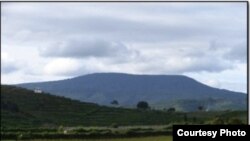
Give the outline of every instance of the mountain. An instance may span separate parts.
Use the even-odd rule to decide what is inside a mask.
[[[46,92],[50,92],[59,96],[63,96],[82,101],[95,103],[103,105],[111,105],[110,101],[117,100],[120,106],[129,107],[135,107],[139,101],[147,101],[151,107],[159,109],[174,107],[178,110],[189,111],[197,110],[198,105],[210,110],[227,110],[246,109],[247,95],[243,93],[230,91],[228,90],[213,88],[203,84],[189,77],[181,75],[136,75],[117,73],[95,73],[64,80],[45,82],[33,83],[19,84],[18,86],[32,90],[36,88],[39,88]]]

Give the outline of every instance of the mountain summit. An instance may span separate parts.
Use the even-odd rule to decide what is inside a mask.
[[[152,108],[160,109],[173,107],[178,110],[189,111],[196,111],[198,106],[203,106],[207,110],[227,110],[246,109],[247,95],[243,93],[210,87],[186,76],[180,75],[135,75],[119,73],[95,73],[64,80],[46,82],[18,84],[18,86],[30,89],[34,89],[38,87],[43,91],[55,94],[61,96],[63,96],[82,101],[96,103],[102,105],[107,105],[112,106],[111,102],[115,100],[120,106],[127,107],[134,107],[140,101],[147,101]]]

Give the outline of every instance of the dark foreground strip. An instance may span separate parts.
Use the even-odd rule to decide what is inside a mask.
[[[12,139],[22,140],[33,139],[87,139],[112,138],[121,138],[140,137],[153,136],[166,135],[170,135],[173,133],[170,131],[164,131],[160,132],[129,132],[124,134],[116,133],[95,133],[85,134],[79,133],[71,134],[53,133],[13,133],[1,133],[1,140]]]

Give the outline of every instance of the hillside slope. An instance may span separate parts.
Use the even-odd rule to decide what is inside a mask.
[[[214,88],[207,86],[191,78],[180,75],[135,75],[116,73],[96,73],[65,80],[46,82],[21,84],[17,86],[32,89],[39,87],[44,91],[82,101],[95,103],[103,105],[110,105],[110,101],[117,100],[121,106],[128,107],[135,107],[138,101],[147,101],[153,108],[165,108],[174,107],[177,109],[187,111],[194,111],[200,105],[210,109],[211,110],[242,109],[246,109],[247,95],[242,93]]]
[[[120,125],[127,125],[131,126],[140,125],[165,125],[173,123],[183,123],[187,118],[188,122],[193,122],[194,117],[196,119],[195,122],[200,123],[204,123],[216,117],[220,117],[226,120],[230,118],[237,118],[241,119],[245,123],[247,120],[247,111],[234,111],[212,112],[200,112],[188,113],[172,112],[149,110],[123,109],[125,108],[112,108],[89,103],[80,102],[75,100],[71,100],[67,98],[60,97],[51,95],[46,93],[37,94],[32,91],[25,89],[12,86],[1,85],[1,128],[7,127],[18,128],[29,127],[27,128],[46,127],[57,127],[62,125],[66,127],[93,126],[110,126],[115,124]]]
[[[52,127],[56,126],[57,127],[61,125],[66,126],[110,126],[115,123],[119,125],[148,125],[167,124],[173,121],[179,121],[183,119],[183,115],[178,113],[172,114],[157,111],[143,110],[136,110],[120,108],[113,108],[102,106],[95,104],[80,102],[75,100],[71,100],[67,98],[60,97],[51,95],[46,93],[37,94],[32,91],[26,89],[10,86],[5,85],[1,85],[1,127]]]

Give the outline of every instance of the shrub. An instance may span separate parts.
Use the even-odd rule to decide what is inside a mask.
[[[113,128],[118,128],[119,127],[117,123],[112,123],[111,126]]]
[[[215,118],[208,122],[210,124],[225,124],[225,122],[222,118],[218,117]]]
[[[176,109],[172,107],[167,110],[169,112],[175,112],[176,110]]]
[[[228,120],[228,124],[233,124],[234,125],[239,124],[243,124],[241,120],[237,118],[231,118]]]
[[[60,132],[60,133],[64,131],[64,128],[61,124],[58,128],[58,132]]]
[[[139,101],[141,102],[138,102],[137,107],[139,109],[149,109],[150,108],[147,102],[143,101]]]

